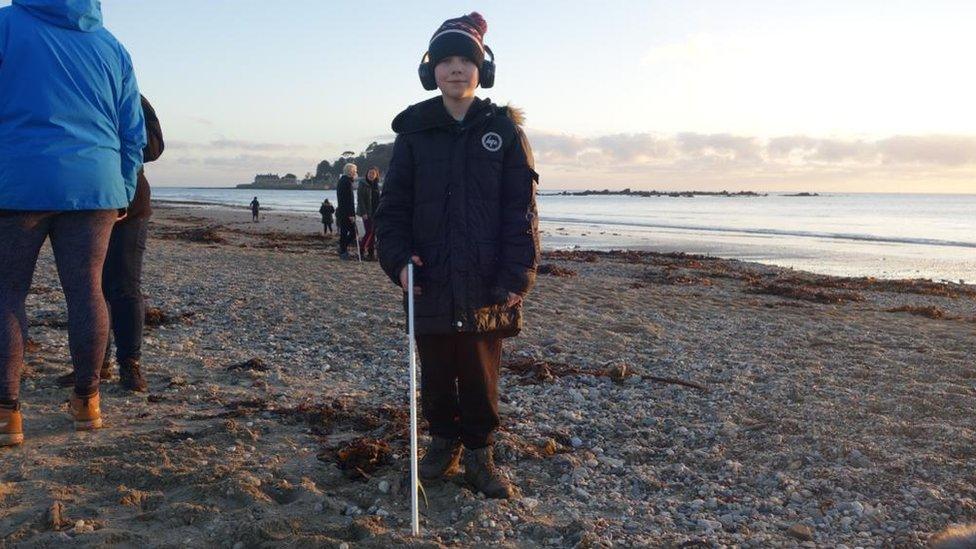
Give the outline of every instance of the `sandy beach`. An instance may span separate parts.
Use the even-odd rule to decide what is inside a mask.
[[[142,357],[151,392],[128,395],[113,380],[101,386],[106,429],[92,433],[71,432],[65,391],[53,379],[70,368],[63,299],[49,248],[43,251],[28,302],[31,341],[22,391],[26,440],[24,446],[0,451],[0,546],[295,547],[484,546],[533,547],[904,547],[919,546],[946,525],[976,521],[976,285],[825,277],[752,263],[684,255],[628,252],[546,252],[536,288],[525,304],[526,330],[505,345],[502,381],[502,423],[496,454],[521,489],[521,499],[499,502],[474,495],[458,477],[427,485],[422,538],[409,537],[406,344],[398,292],[375,263],[342,262],[335,255],[335,240],[322,238],[318,216],[268,211],[257,225],[244,210],[157,205],[152,223],[143,284],[151,316]]]

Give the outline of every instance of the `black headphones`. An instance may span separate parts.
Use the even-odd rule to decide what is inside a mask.
[[[494,84],[496,68],[494,55],[490,47],[485,44],[484,49],[490,59],[486,58],[479,69],[479,85],[483,88],[491,88]],[[433,90],[437,89],[434,67],[430,65],[429,56],[429,52],[426,51],[418,68],[418,75],[425,90]]]

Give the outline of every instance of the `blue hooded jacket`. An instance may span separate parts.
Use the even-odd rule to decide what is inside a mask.
[[[13,0],[13,5],[0,9],[0,209],[56,211],[125,208],[133,198],[146,142],[145,124],[138,88],[129,53],[102,25],[100,0]]]

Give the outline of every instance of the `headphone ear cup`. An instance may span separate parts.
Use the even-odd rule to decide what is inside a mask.
[[[482,64],[479,74],[479,83],[482,88],[489,88],[493,87],[495,78],[495,64],[493,61],[485,60]]]
[[[421,82],[424,89],[429,91],[437,89],[436,79],[434,73],[433,68],[429,62],[422,62],[418,68],[418,74]]]

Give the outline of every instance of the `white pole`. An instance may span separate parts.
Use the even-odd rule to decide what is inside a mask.
[[[408,264],[408,282],[407,286],[408,302],[409,365],[410,374],[409,381],[410,421],[411,479],[411,494],[412,534],[416,537],[420,532],[419,527],[418,480],[418,459],[416,381],[416,362],[414,324],[414,297],[413,293],[414,281],[414,266],[412,259]]]
[[[357,249],[357,257],[359,262],[362,263],[362,256],[360,246],[358,226],[357,221],[359,219],[354,217],[353,225],[355,238]]]

